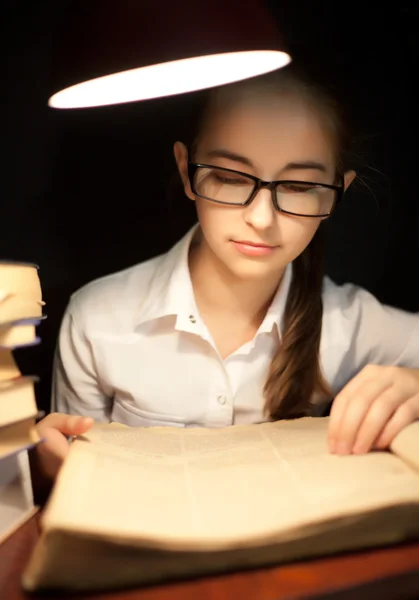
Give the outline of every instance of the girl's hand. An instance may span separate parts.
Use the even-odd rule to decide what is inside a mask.
[[[411,369],[401,367],[368,365],[350,381],[336,397],[331,408],[328,436],[329,451],[339,454],[359,454],[368,452],[371,448],[380,449],[387,448],[396,435],[406,426],[419,418],[419,369]]]
[[[55,413],[50,413],[36,425],[37,432],[44,440],[36,446],[36,454],[37,462],[42,474],[51,479],[55,478],[62,463],[69,450],[68,436],[76,436],[85,433],[94,423],[93,419],[79,416],[70,416],[65,414]]]

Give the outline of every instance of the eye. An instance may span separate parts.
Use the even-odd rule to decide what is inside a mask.
[[[280,185],[280,191],[287,193],[305,193],[310,192],[317,191],[320,186],[302,182],[301,183],[297,182],[287,182]]]
[[[249,185],[249,180],[246,178],[228,173],[224,173],[219,171],[213,171],[212,176],[216,181],[223,184],[232,185]]]

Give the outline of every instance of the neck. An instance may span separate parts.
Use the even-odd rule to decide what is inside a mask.
[[[270,277],[265,280],[261,279],[245,280],[234,275],[214,256],[205,243],[201,242],[191,246],[189,256],[189,268],[196,301],[200,312],[207,312],[229,314],[236,320],[244,320],[249,323],[260,325],[283,277],[284,270],[276,278]]]

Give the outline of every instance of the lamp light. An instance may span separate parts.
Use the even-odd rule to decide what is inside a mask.
[[[55,57],[55,66],[52,71],[53,92],[48,102],[49,106],[59,109],[80,108],[125,103],[194,91],[237,81],[278,69],[289,63],[291,59],[279,37],[275,21],[262,1],[226,0],[97,0],[93,1],[77,0],[72,4]]]

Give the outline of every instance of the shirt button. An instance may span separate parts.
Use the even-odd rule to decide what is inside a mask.
[[[220,405],[224,405],[225,404],[227,400],[225,395],[219,395],[217,398],[217,400]]]
[[[191,323],[196,323],[196,317],[195,319],[194,315],[189,315],[189,319]]]

